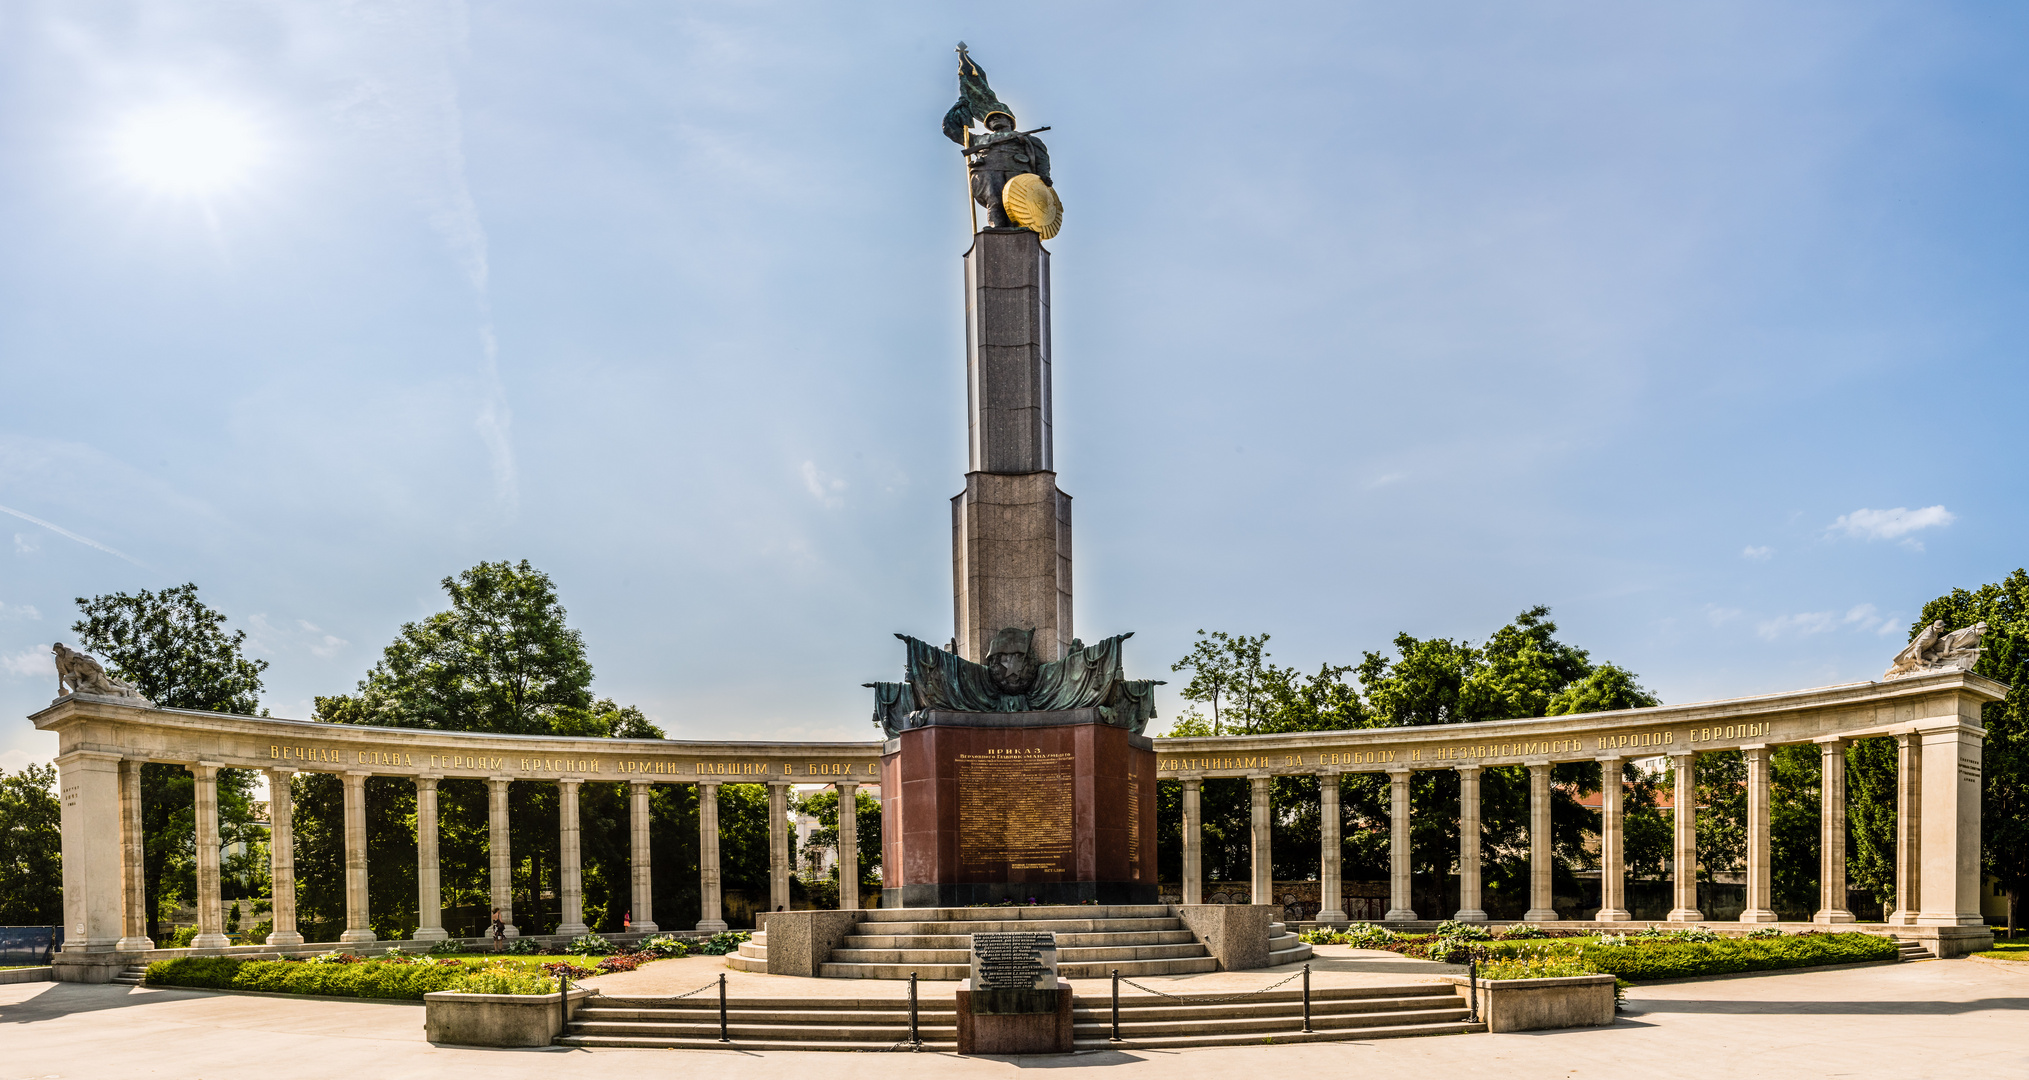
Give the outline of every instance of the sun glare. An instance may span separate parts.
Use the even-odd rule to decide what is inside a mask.
[[[260,128],[244,113],[210,103],[185,103],[153,106],[130,114],[117,126],[112,139],[113,156],[127,179],[165,194],[199,196],[223,192],[246,183],[268,154]]]

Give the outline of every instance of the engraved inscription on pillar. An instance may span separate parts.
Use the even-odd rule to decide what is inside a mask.
[[[1032,751],[958,755],[959,820],[958,833],[961,874],[986,880],[1043,880],[1070,872],[1074,849],[1071,815],[1072,797],[1072,754]]]

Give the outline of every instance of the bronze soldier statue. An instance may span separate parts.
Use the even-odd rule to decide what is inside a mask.
[[[1010,219],[1002,197],[1010,180],[1024,174],[1034,174],[1044,185],[1053,188],[1047,147],[1034,135],[1047,127],[1028,132],[1019,131],[1010,107],[996,98],[983,71],[970,57],[962,41],[957,48],[960,55],[960,98],[943,119],[943,133],[963,147],[969,170],[971,198],[987,210],[989,228],[1019,228],[1027,226]],[[976,119],[988,129],[983,133],[974,133],[970,127]]]

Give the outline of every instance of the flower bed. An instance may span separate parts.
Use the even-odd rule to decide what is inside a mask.
[[[475,969],[462,961],[443,961],[334,959],[347,954],[332,954],[332,960],[321,957],[310,961],[255,960],[226,957],[185,957],[149,964],[144,981],[148,985],[312,995],[421,1001],[425,993],[448,991],[485,994],[551,994],[558,991],[555,977],[523,966],[500,964]]]

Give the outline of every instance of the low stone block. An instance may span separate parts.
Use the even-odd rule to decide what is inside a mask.
[[[0,970],[0,985],[30,982],[54,981],[53,968],[48,966]]]
[[[1068,1054],[1073,1051],[1072,987],[1065,985],[1045,990],[956,990],[957,1050],[962,1055]]]
[[[1588,975],[1540,979],[1478,980],[1478,1016],[1492,1033],[1610,1025],[1613,1021],[1615,1008],[1615,978],[1610,975]],[[1459,976],[1447,976],[1458,987],[1461,998],[1469,995],[1470,979]]]
[[[1178,916],[1205,945],[1223,971],[1256,969],[1269,966],[1269,928],[1278,909],[1269,905],[1216,905],[1178,905],[1175,909]]]
[[[427,1041],[436,1044],[488,1047],[533,1047],[550,1045],[564,1028],[566,1019],[558,995],[497,995],[437,992],[424,995]],[[597,991],[572,989],[569,1007],[573,1013]]]
[[[810,977],[817,977],[833,951],[852,933],[864,916],[860,911],[801,910],[757,913],[758,928],[766,932],[767,973]]]

